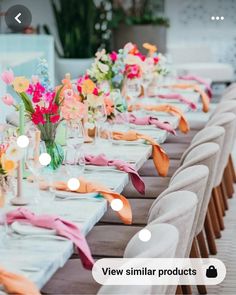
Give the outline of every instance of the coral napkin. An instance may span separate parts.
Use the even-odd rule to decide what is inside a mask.
[[[40,293],[35,285],[29,280],[25,277],[21,275],[12,273],[5,270],[4,268],[0,267],[0,285],[4,286],[4,291],[8,293],[8,294],[23,295],[40,295]]]
[[[150,143],[152,146],[152,154],[154,163],[157,170],[160,176],[166,176],[168,172],[169,166],[169,159],[166,153],[156,142],[152,137],[138,133],[135,131],[129,130],[131,131],[125,132],[114,132],[112,133],[113,139],[117,140],[121,140],[134,141],[139,139],[143,139]]]
[[[121,160],[110,160],[106,158],[105,154],[101,154],[96,156],[91,155],[87,155],[85,156],[85,160],[87,165],[106,166],[115,166],[117,169],[128,173],[133,184],[139,193],[144,194],[145,194],[145,185],[142,179],[134,168],[133,166],[126,162]]]
[[[192,75],[185,75],[177,77],[182,80],[193,80],[199,83],[204,85],[206,89],[207,93],[210,98],[212,98],[212,88],[211,88],[209,83],[207,82],[202,78],[198,76]]]
[[[130,123],[137,125],[154,125],[158,128],[166,131],[175,135],[176,135],[176,133],[172,126],[171,126],[169,122],[163,122],[159,120],[159,119],[152,116],[137,117],[132,113],[128,113],[130,114],[118,114],[116,117],[115,122],[120,123],[124,122],[126,117]]]
[[[197,109],[197,105],[189,100],[190,99],[185,98],[183,95],[176,93],[171,93],[167,94],[158,94],[158,97],[168,99],[176,99],[183,103],[187,104],[192,110],[196,110]]]
[[[178,107],[170,105],[170,104],[153,105],[149,105],[138,103],[140,104],[130,105],[129,107],[129,111],[140,109],[144,109],[150,111],[162,112],[166,112],[176,116],[179,118],[179,128],[181,132],[186,133],[190,130],[189,125],[183,113]]]
[[[192,89],[200,94],[202,103],[202,108],[203,112],[208,112],[209,110],[209,104],[210,100],[207,94],[203,91],[199,85],[195,84],[174,84],[176,85],[171,85],[170,88],[188,89]]]
[[[6,214],[7,219],[7,223],[10,224],[16,221],[22,221],[25,223],[33,224],[31,225],[35,226],[50,229],[56,230],[57,234],[61,236],[65,237],[69,239],[74,243],[79,254],[84,267],[88,269],[92,269],[94,262],[92,257],[90,251],[89,247],[85,238],[78,227],[74,224],[63,219],[57,216],[47,215],[36,215],[32,212],[25,208],[19,208]]]
[[[87,193],[96,192],[100,193],[110,204],[114,199],[119,199],[121,200],[123,204],[123,208],[119,211],[117,213],[121,219],[125,224],[131,224],[132,222],[132,213],[130,205],[128,200],[123,196],[107,188],[101,184],[93,182],[90,182],[81,177],[80,179],[79,177],[80,185],[76,192],[81,193]],[[55,185],[56,189],[60,190],[69,191],[69,189],[66,183],[64,182],[57,182]]]

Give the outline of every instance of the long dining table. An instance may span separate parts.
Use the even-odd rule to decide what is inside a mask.
[[[41,231],[32,233],[30,228],[16,222],[9,227],[4,241],[0,241],[0,261],[1,265],[10,271],[22,274],[35,283],[40,290],[58,269],[64,265],[74,252],[73,242],[63,237],[52,234],[48,231],[43,232]],[[29,203],[26,207],[30,210],[36,213],[51,214],[59,216],[76,224],[85,236],[103,216],[107,209],[108,203],[102,196],[98,195],[96,197],[84,196],[75,198],[69,194],[67,198],[56,198],[51,202],[43,201],[37,205],[32,202],[35,186],[25,180],[23,184],[25,194],[29,199]],[[152,147],[142,142],[118,142],[100,143],[96,143],[96,150],[93,144],[85,144],[84,147],[87,154],[104,153],[109,159],[120,159],[133,164],[138,171],[149,158],[152,152]],[[129,177],[127,173],[115,169],[111,167],[95,167],[87,169],[86,166],[83,175],[87,180],[99,182],[109,188],[121,194],[123,189],[129,182]],[[168,136],[168,132],[151,126],[131,126],[139,132],[151,136],[160,144],[164,143]],[[172,126],[176,129],[178,125],[179,118],[168,114],[155,112],[155,116],[162,121],[169,121]],[[185,114],[190,111],[187,105],[176,101],[172,101],[168,99],[168,103],[180,107]],[[191,96],[194,101],[198,103],[199,114],[200,112],[200,94],[191,92]],[[17,208],[8,202],[4,209],[7,212]],[[152,99],[152,103],[167,103],[159,99]],[[47,197],[43,194],[42,200]]]

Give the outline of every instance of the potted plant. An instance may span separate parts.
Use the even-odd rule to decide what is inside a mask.
[[[160,10],[163,5],[163,1],[161,0],[156,1],[150,0],[134,0],[130,1],[130,6],[127,1],[118,0],[114,0],[113,5],[113,17],[112,21],[113,31],[113,45],[116,50],[124,46],[128,42],[136,43],[141,50],[143,43],[148,42],[157,45],[160,52],[165,53],[166,51],[166,30],[169,26],[169,20],[162,15],[158,14],[158,10]]]
[[[106,12],[105,5],[108,0],[102,0],[97,8],[93,0],[69,0],[71,1],[63,0],[50,0],[53,10],[57,27],[58,34],[61,46],[56,45],[57,58],[56,61],[56,71],[58,82],[63,78],[65,73],[71,73],[72,78],[77,78],[85,73],[86,69],[90,67],[93,61],[93,57],[95,53],[100,46],[104,46],[104,35],[101,31],[101,22],[106,21]],[[51,33],[48,27],[44,24],[44,30],[49,34]],[[104,12],[105,18],[102,20],[100,16],[101,12]]]

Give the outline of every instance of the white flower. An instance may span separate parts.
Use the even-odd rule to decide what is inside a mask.
[[[14,143],[12,144],[11,144],[8,148],[6,152],[6,158],[13,161],[18,161],[23,158],[24,152],[24,150],[18,147],[19,146],[15,143]]]
[[[109,70],[109,66],[103,63],[99,62],[98,61],[97,65],[99,69],[102,73],[107,73]]]

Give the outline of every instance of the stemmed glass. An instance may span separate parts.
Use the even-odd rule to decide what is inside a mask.
[[[68,147],[72,147],[76,149],[81,147],[84,143],[85,137],[85,131],[81,122],[82,121],[70,121],[72,122],[68,122],[67,126],[66,135],[66,142]]]
[[[85,165],[85,160],[84,153],[82,148],[76,149],[78,148],[69,147],[71,148],[67,148],[65,155],[64,163],[65,167],[66,173],[70,178],[77,178],[83,174],[84,173]]]
[[[30,143],[27,148],[25,157],[25,161],[26,167],[32,175],[33,177],[33,181],[35,185],[34,199],[34,203],[37,205],[39,204],[41,200],[40,193],[40,177],[43,166],[40,164],[39,159],[40,152],[46,152],[46,147],[44,142],[39,142],[36,138],[35,130],[28,130],[27,135],[30,139]]]
[[[97,105],[94,111],[93,117],[96,129],[95,138],[95,144],[99,143],[99,142],[103,141],[102,136],[103,131],[107,131],[108,138],[108,140],[110,136],[109,133],[109,124],[105,124],[107,120],[107,116],[106,107],[104,102],[102,102],[98,105]]]
[[[127,78],[125,87],[126,85],[125,91],[126,89],[126,95],[131,104],[137,103],[136,102],[136,101],[141,92],[141,79],[137,78],[131,79]]]
[[[148,70],[142,74],[142,84],[144,91],[144,97],[146,98],[148,95],[147,91],[148,87],[152,81],[153,77],[153,75],[151,71],[149,70]]]
[[[128,131],[129,127],[129,120],[128,109],[127,100],[121,94],[120,90],[119,89],[115,89],[110,92],[110,97],[113,101],[115,106],[115,116],[117,119],[115,123],[115,125],[118,124],[119,124],[119,130],[120,128],[120,124],[122,124],[123,129],[126,129],[123,131]],[[114,130],[114,125],[113,127]]]

